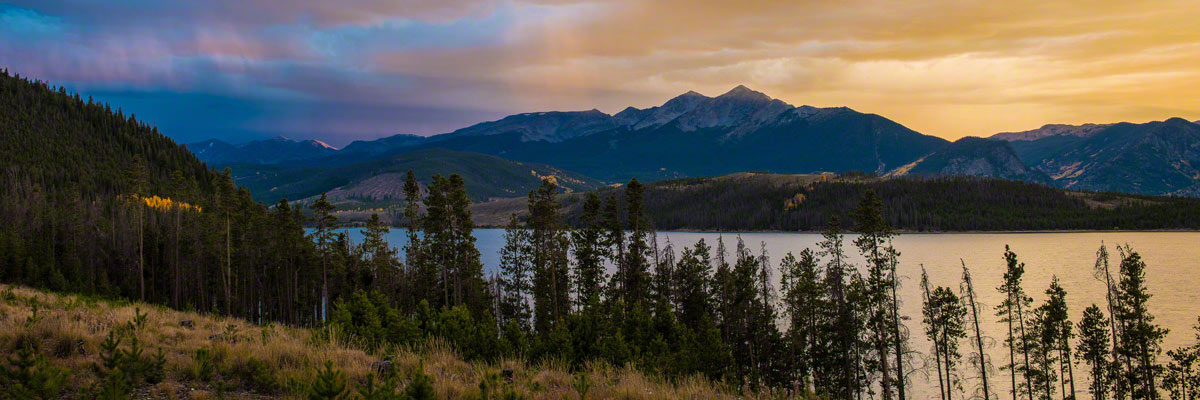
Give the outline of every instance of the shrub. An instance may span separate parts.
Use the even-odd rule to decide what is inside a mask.
[[[309,400],[335,400],[348,399],[347,387],[344,373],[334,369],[332,361],[326,361],[323,370],[319,371],[315,379],[310,388]]]
[[[64,369],[49,365],[44,356],[37,353],[32,346],[27,345],[18,351],[15,357],[8,360],[12,367],[3,371],[2,381],[6,398],[23,399],[57,399],[64,388],[66,374]]]
[[[215,367],[211,352],[207,349],[202,348],[196,350],[194,357],[195,365],[195,376],[199,379],[206,382],[211,380],[215,371]]]
[[[100,398],[126,398],[133,388],[144,383],[158,383],[164,379],[166,359],[161,347],[152,355],[146,355],[138,337],[131,333],[145,326],[146,316],[138,310],[135,319],[123,327],[110,331],[105,341],[101,343],[100,362],[93,365],[93,369],[100,381],[98,387],[94,389]],[[129,339],[127,348],[122,349],[122,344],[127,336]]]
[[[244,382],[259,391],[266,393],[275,393],[280,389],[280,385],[276,379],[270,367],[267,363],[250,356],[244,363],[238,364],[231,372]]]
[[[408,399],[415,400],[431,400],[435,398],[432,378],[423,372],[423,366],[419,366],[413,373],[408,384],[405,389],[404,394]]]
[[[374,374],[368,374],[365,383],[358,388],[357,391],[362,400],[399,400],[404,398],[396,392],[397,384],[394,378],[385,380],[380,384],[376,384],[376,378]]]

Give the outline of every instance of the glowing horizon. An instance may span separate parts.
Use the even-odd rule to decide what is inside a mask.
[[[0,6],[0,68],[74,89],[132,112],[183,143],[212,137],[237,142],[276,136],[319,139],[340,147],[350,141],[405,133],[432,135],[516,113],[597,109],[612,114],[627,106],[652,107],[691,89],[712,97],[741,84],[794,105],[839,106],[882,115],[919,132],[950,139],[1032,129],[1051,123],[1143,122],[1174,117],[1200,120],[1200,3],[1185,1],[1137,2],[973,2],[918,0],[895,6],[892,2],[745,1],[734,4],[686,1],[541,1],[438,0],[349,2],[249,0],[96,3],[82,0],[17,1]]]

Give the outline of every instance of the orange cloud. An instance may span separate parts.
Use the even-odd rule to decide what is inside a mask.
[[[755,1],[721,2],[632,0],[609,2],[544,2],[518,5],[533,15],[505,32],[503,44],[487,48],[375,55],[376,68],[412,74],[491,82],[495,91],[478,97],[488,102],[503,98],[528,110],[600,108],[612,112],[626,105],[649,106],[691,88],[711,95],[742,83],[792,103],[828,106],[842,105],[885,115],[920,131],[949,138],[1031,128],[1046,123],[1140,121],[1178,116],[1200,118],[1197,95],[1200,77],[1200,3],[1192,1],[1123,2],[1113,1],[843,1]]]

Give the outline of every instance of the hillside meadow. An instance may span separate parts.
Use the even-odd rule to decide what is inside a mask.
[[[261,325],[239,319],[176,311],[150,304],[102,300],[74,295],[49,293],[18,286],[0,285],[0,351],[8,355],[3,362],[3,398],[103,398],[112,380],[127,380],[134,398],[185,399],[343,398],[348,399],[460,398],[467,399],[509,398],[514,399],[718,399],[742,397],[698,377],[669,383],[629,368],[616,368],[599,362],[574,373],[554,361],[531,366],[515,359],[492,363],[463,361],[449,346],[435,340],[414,348],[389,347],[370,353],[329,329],[304,329],[275,324]],[[135,372],[115,374],[104,365],[114,352],[123,356],[122,367]],[[344,385],[340,396],[329,396],[325,382]],[[115,352],[104,348],[111,335],[122,339]],[[388,379],[394,383],[389,397],[377,392],[379,387],[388,388]],[[376,394],[367,389],[369,380],[376,384]],[[783,397],[758,392],[757,397]],[[332,374],[324,368],[330,362]]]

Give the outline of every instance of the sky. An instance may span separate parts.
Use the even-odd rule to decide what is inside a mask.
[[[77,91],[133,113],[183,144],[213,137],[236,143],[279,135],[297,139],[319,139],[335,145],[403,133],[431,135],[520,112],[599,109],[612,114],[627,106],[650,107],[691,89],[712,96],[742,84],[795,105],[842,106],[885,116],[922,133],[952,139],[1036,128],[1046,123],[1140,122],[1178,117],[1200,120],[1200,1],[982,1],[972,0],[832,1],[562,0],[206,0],[19,0],[0,3],[0,67]]]

